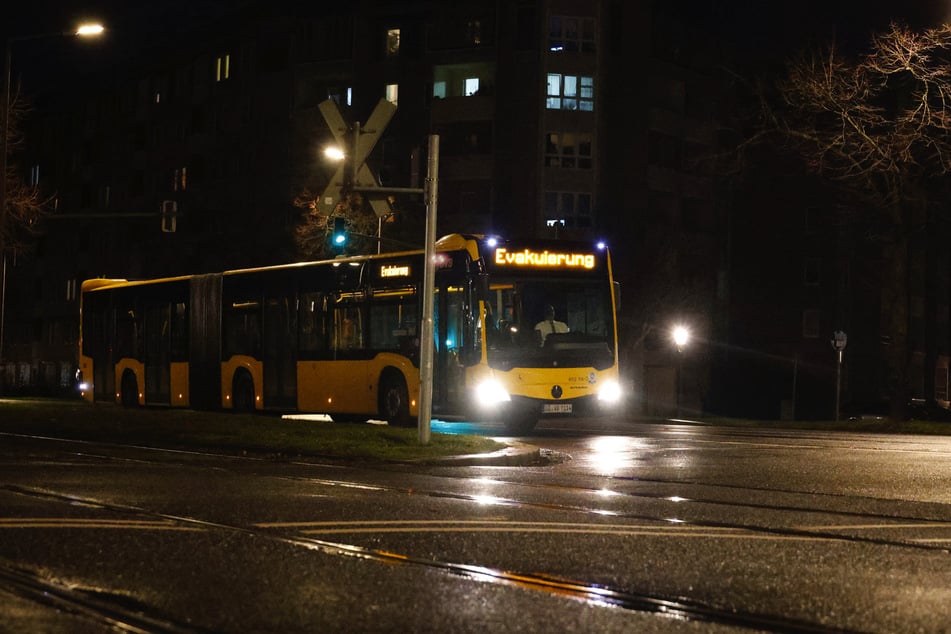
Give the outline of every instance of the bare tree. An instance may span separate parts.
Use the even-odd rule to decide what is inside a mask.
[[[830,181],[853,202],[854,222],[861,222],[867,234],[879,240],[882,248],[884,333],[890,342],[888,384],[894,417],[900,417],[904,409],[908,371],[908,278],[909,236],[935,211],[934,194],[941,185],[940,180],[951,168],[951,26],[916,32],[895,23],[885,32],[873,36],[867,53],[851,58],[840,54],[834,45],[819,53],[800,57],[789,64],[787,74],[762,101],[762,125],[755,140],[774,139],[778,134],[811,170]]]
[[[2,218],[0,225],[0,249],[4,253],[28,248],[31,244],[31,238],[38,229],[40,219],[47,213],[46,208],[51,199],[42,195],[38,187],[25,182],[15,161],[9,159],[15,156],[17,149],[23,144],[22,129],[22,122],[29,111],[28,103],[15,96],[11,100],[6,131],[6,146],[8,157],[6,172],[3,176],[6,180],[5,198],[3,202],[5,209],[0,211]]]
[[[305,190],[295,198],[294,205],[303,210],[301,221],[295,229],[295,241],[299,257],[306,259],[319,259],[332,257],[338,253],[330,246],[330,217],[339,216],[346,217],[350,228],[350,240],[346,250],[351,253],[370,253],[376,251],[377,219],[371,207],[360,193],[347,193],[335,207],[331,215],[324,215],[318,210],[317,197],[312,191]]]

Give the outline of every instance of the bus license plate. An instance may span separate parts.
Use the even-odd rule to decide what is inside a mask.
[[[542,413],[572,413],[572,403],[547,403],[543,404]]]

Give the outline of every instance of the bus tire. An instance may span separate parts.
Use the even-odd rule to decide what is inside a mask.
[[[253,380],[247,372],[243,371],[238,371],[233,378],[232,391],[232,406],[234,411],[240,413],[251,413],[255,411],[255,392]]]
[[[384,373],[380,383],[379,400],[380,414],[390,425],[400,427],[410,427],[414,422],[409,413],[409,401],[407,385],[402,375],[394,372]]]
[[[134,372],[130,370],[125,370],[121,378],[120,397],[121,406],[130,408],[139,406],[139,402],[137,380]]]

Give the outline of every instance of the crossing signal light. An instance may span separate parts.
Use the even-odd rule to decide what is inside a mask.
[[[332,243],[334,247],[341,248],[346,245],[348,238],[347,223],[346,218],[338,216],[333,218],[332,229]]]

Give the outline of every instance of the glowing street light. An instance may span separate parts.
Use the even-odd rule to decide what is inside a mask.
[[[324,149],[324,155],[329,159],[335,161],[340,161],[345,159],[346,157],[345,153],[339,148],[335,146],[329,146]]]
[[[90,37],[97,37],[105,31],[104,25],[97,23],[82,23],[74,30],[22,36],[11,36],[6,39],[5,46],[2,99],[0,103],[0,258],[2,258],[2,283],[0,283],[0,360],[3,360],[4,344],[4,323],[6,303],[6,270],[8,242],[7,237],[8,233],[7,222],[8,211],[7,188],[7,170],[11,97],[12,48],[15,42],[65,36]]]
[[[681,409],[681,405],[683,367],[683,352],[684,348],[689,342],[691,334],[688,328],[682,325],[675,325],[671,331],[671,338],[677,349],[676,399],[676,407],[678,417],[682,415]]]
[[[677,348],[680,353],[690,340],[690,333],[689,329],[682,325],[678,325],[673,328],[671,332],[671,337]]]

